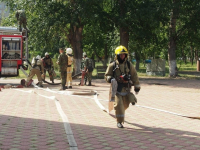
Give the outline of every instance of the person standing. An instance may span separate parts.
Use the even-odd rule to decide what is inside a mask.
[[[45,80],[46,72],[47,70],[50,78],[50,82],[51,80],[53,84],[54,83],[53,72],[53,70],[54,68],[52,59],[50,57],[48,52],[46,52],[45,55],[46,56],[42,58],[43,63],[44,67],[44,75],[43,79]]]
[[[27,80],[25,84],[27,86],[29,86],[32,82],[32,78],[36,75],[38,79],[39,83],[38,82],[38,87],[43,87],[42,82],[42,77],[41,77],[44,72],[44,68],[43,64],[41,60],[41,56],[39,54],[35,59],[35,56],[32,60],[31,65],[32,67],[29,74],[27,78]]]
[[[92,84],[91,85],[92,75],[93,68],[94,64],[93,66],[93,60],[87,57],[87,56],[86,52],[84,55],[85,61],[84,65],[84,69],[86,73],[87,78],[89,82],[88,86],[91,86]]]
[[[84,57],[86,54],[85,51],[82,56],[81,67],[80,70],[82,72],[82,76],[83,76],[83,74],[85,71],[84,71],[84,68],[85,68],[85,57]],[[86,76],[84,76],[84,80],[85,80],[85,86],[87,81],[87,77]],[[80,79],[80,82],[79,85],[81,85],[82,78]],[[84,71],[84,72],[83,71]]]
[[[71,48],[67,48],[66,51],[68,59],[67,74],[66,84],[66,88],[72,88],[72,66],[73,60],[72,49]]]
[[[60,48],[59,50],[60,56],[59,54],[58,59],[56,63],[59,65],[59,70],[61,78],[61,86],[60,90],[65,90],[65,87],[67,75],[67,70],[66,72],[68,63],[68,58],[66,54],[64,52],[63,48]]]
[[[117,127],[119,128],[123,128],[122,122],[123,124],[124,122],[125,114],[125,110],[129,107],[130,102],[134,106],[137,101],[137,100],[133,93],[131,91],[131,87],[134,86],[134,90],[137,94],[140,90],[140,85],[136,70],[135,69],[132,63],[130,63],[127,59],[128,54],[128,50],[123,46],[118,46],[115,50],[115,61],[109,64],[106,71],[105,76],[106,81],[112,85],[114,85],[112,91],[113,92],[114,91],[113,97],[109,100],[114,102],[114,107],[117,123]],[[114,88],[116,88],[116,92],[115,90]]]

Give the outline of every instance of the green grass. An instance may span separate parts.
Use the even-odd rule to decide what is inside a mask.
[[[195,68],[197,68],[197,64],[195,62],[192,66],[192,64],[188,62],[187,64],[184,64],[184,62],[177,62],[177,66],[179,71],[194,71],[198,70]],[[138,71],[137,72],[139,77],[151,77],[146,74],[146,65],[145,67],[143,63],[140,63],[140,67]],[[58,71],[58,66],[55,62],[57,60],[52,60],[54,61],[54,68],[56,72],[57,76],[57,78],[60,78],[60,75]],[[169,69],[168,62],[166,62],[166,65],[165,70],[166,70],[164,78],[165,77],[168,78],[169,76]],[[184,78],[193,78],[197,79],[199,78],[194,75],[187,75],[183,74],[185,75],[180,74],[181,77]],[[11,77],[14,78],[26,78],[26,77],[20,69],[19,71],[19,76],[17,77]],[[97,78],[97,71],[95,67],[92,74],[92,78],[95,79]],[[100,62],[96,62],[95,65],[96,66],[102,66],[104,65]],[[29,70],[25,72],[27,72],[27,74],[29,74]],[[48,77],[48,73],[46,73],[47,79]],[[163,76],[155,76],[158,77],[163,77]],[[35,75],[34,78],[37,78]],[[135,64],[134,65],[135,67]]]

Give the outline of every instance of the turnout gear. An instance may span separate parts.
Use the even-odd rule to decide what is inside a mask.
[[[73,59],[73,55],[71,55],[72,53],[72,49],[71,48],[67,48],[66,52],[67,50],[68,64],[66,72],[67,71],[66,86],[68,87],[69,85],[72,89],[72,67]]]
[[[27,78],[26,84],[24,85],[29,86],[30,86],[32,82],[32,78],[36,75],[38,79],[39,83],[39,86],[42,87],[42,75],[44,72],[44,67],[42,62],[41,59],[40,55],[36,56],[38,57],[32,59],[31,67],[32,65],[32,67],[29,74]]]
[[[15,16],[19,24],[19,29],[20,33],[22,30],[22,26],[23,24],[23,28],[27,29],[27,22],[26,15],[24,10],[17,10],[15,14]]]
[[[42,58],[43,63],[44,67],[44,78],[43,78],[45,81],[46,73],[47,71],[48,73],[50,78],[50,82],[51,80],[53,84],[54,82],[54,77],[56,76],[55,73],[52,59],[49,57],[49,53],[47,51],[45,54],[45,57]]]
[[[109,99],[110,99],[109,106],[109,111],[111,111],[113,107],[114,108],[117,122],[117,126],[121,127],[121,123],[125,122],[124,121],[125,114],[125,110],[128,108],[130,103],[134,104],[138,101],[137,100],[133,93],[131,91],[133,85],[135,89],[140,89],[139,79],[138,78],[137,73],[132,63],[131,63],[127,61],[127,57],[126,57],[121,61],[119,61],[117,57],[116,60],[114,62],[110,63],[106,71],[105,76],[106,81],[111,84]],[[115,53],[117,55],[123,54],[127,55],[128,53],[127,49],[123,46],[120,46],[116,48]],[[115,79],[117,83],[117,87],[113,85],[112,81],[114,81]],[[114,99],[114,102],[112,102],[113,100]],[[115,90],[113,89],[114,87],[115,89]],[[114,98],[111,97],[113,97],[114,94]]]
[[[86,72],[86,74],[89,84],[87,85],[91,86],[92,74],[94,64],[93,66],[93,60],[87,57],[85,59],[85,65],[84,63],[85,67],[86,68],[84,68]]]

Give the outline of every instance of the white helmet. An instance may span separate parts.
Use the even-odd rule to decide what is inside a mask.
[[[45,56],[49,55],[48,51],[47,53],[46,51]]]
[[[36,55],[38,56],[35,58],[40,60],[41,58],[41,56],[40,55]]]
[[[66,51],[67,54],[72,54],[72,49],[71,48],[67,48]]]
[[[85,51],[83,54],[83,57],[87,55]]]

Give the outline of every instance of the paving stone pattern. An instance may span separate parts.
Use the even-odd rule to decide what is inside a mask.
[[[142,88],[140,92],[137,96],[138,102],[136,106],[130,105],[126,112],[126,116],[123,130],[116,127],[116,122],[113,110],[110,115],[100,109],[93,99],[93,96],[74,96],[55,94],[41,90],[35,90],[35,92],[48,96],[55,96],[59,101],[64,112],[67,116],[79,150],[83,150],[92,149],[96,150],[105,149],[111,149],[116,150],[131,149],[141,150],[145,149],[158,150],[196,150],[200,149],[200,120],[187,118],[156,110],[149,109],[137,106],[145,106],[185,115],[192,117],[200,117],[200,98],[200,80],[160,79],[147,79],[143,78],[140,80]],[[20,92],[12,89],[3,89],[0,93],[0,149],[9,149],[13,148],[22,149],[69,149],[69,145],[61,117],[58,113],[54,101],[42,97],[33,93],[29,94]],[[95,90],[99,93],[98,97],[101,104],[107,108],[108,100],[109,85],[103,80],[94,80],[92,84],[95,86],[78,86],[78,80],[75,80],[73,87],[72,91]],[[0,83],[5,83],[7,82],[14,83],[19,81],[13,79],[12,81],[8,80],[0,80]],[[45,84],[44,88],[48,87],[53,90],[57,90],[59,86],[50,86]],[[23,88],[23,90],[31,90],[34,88]]]

